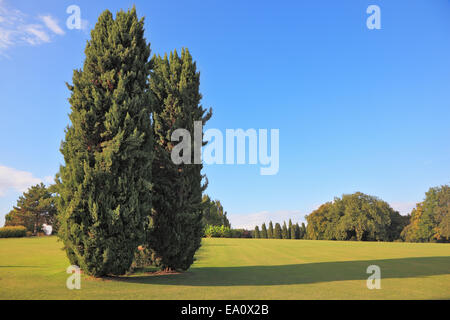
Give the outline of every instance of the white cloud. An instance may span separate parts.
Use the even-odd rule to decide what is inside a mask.
[[[64,32],[59,26],[56,19],[49,15],[41,16],[36,18],[30,17],[19,10],[8,7],[3,0],[0,0],[0,54],[4,53],[5,50],[16,45],[26,44],[35,46],[43,43],[47,43],[51,41],[51,36],[48,32],[49,29],[54,33],[63,36]]]
[[[12,190],[18,192],[23,192],[27,190],[30,186],[35,185],[43,181],[44,180],[34,177],[32,173],[15,169],[0,165],[0,197],[5,196],[8,191]]]
[[[243,228],[251,230],[257,225],[260,226],[264,223],[268,226],[269,221],[272,221],[274,224],[278,222],[278,223],[282,224],[285,220],[287,224],[290,218],[293,223],[300,223],[305,222],[304,214],[297,210],[293,210],[291,211],[278,211],[274,212],[264,211],[256,213],[246,214],[229,214],[228,218],[233,228]]]
[[[42,43],[46,43],[50,42],[50,36],[44,31],[42,26],[40,25],[34,24],[32,25],[27,25],[23,27],[24,33],[21,37],[21,39],[31,45],[37,45]]]
[[[59,26],[57,20],[50,15],[47,15],[39,17],[50,30],[59,35],[64,35],[65,33],[63,29]]]

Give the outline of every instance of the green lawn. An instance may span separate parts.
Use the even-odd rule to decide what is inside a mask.
[[[297,240],[233,239],[205,239],[197,255],[197,261],[189,271],[183,274],[163,275],[136,274],[132,276],[104,279],[98,279],[82,276],[81,290],[68,290],[65,283],[68,276],[65,271],[69,264],[56,237],[0,239],[0,299],[450,299],[450,244],[430,244],[314,241]],[[373,264],[380,266],[382,279],[380,290],[370,290],[366,288],[367,267]]]

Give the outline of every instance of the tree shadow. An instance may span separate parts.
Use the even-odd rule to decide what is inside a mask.
[[[42,268],[42,266],[29,266],[25,265],[21,266],[11,265],[13,266],[8,265],[2,266],[4,265],[0,265],[0,268]]]
[[[396,259],[353,261],[310,263],[290,265],[264,266],[215,267],[195,267],[184,273],[176,274],[161,274],[155,275],[149,274],[109,278],[114,281],[144,284],[180,285],[189,286],[243,286],[247,285],[255,286],[306,284],[324,282],[354,280],[365,280],[371,275],[366,273],[368,265],[380,266],[382,279],[391,278],[408,278],[450,274],[450,256],[442,256],[440,257],[420,257]]]

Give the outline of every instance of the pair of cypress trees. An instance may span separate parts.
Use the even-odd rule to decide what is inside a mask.
[[[57,183],[59,195],[59,234],[70,262],[81,267],[86,273],[94,276],[117,275],[127,273],[139,245],[144,245],[150,250],[155,263],[163,269],[188,269],[194,260],[194,254],[200,245],[202,230],[201,197],[205,187],[202,183],[202,164],[176,165],[169,158],[172,148],[171,135],[176,128],[188,129],[193,136],[194,121],[208,121],[212,111],[206,114],[200,103],[199,74],[188,50],[183,50],[180,57],[176,51],[165,57],[155,56],[150,60],[150,46],[144,37],[144,19],[138,19],[135,8],[126,12],[118,12],[115,19],[109,11],[102,12],[91,34],[91,39],[86,43],[84,67],[80,70],[74,70],[73,85],[69,85],[71,110],[70,116],[71,124],[66,129],[66,136],[60,147],[66,164],[61,166]]]

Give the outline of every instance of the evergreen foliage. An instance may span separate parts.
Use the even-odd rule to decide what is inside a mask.
[[[43,183],[31,187],[20,196],[15,207],[5,217],[5,226],[24,226],[28,232],[30,232],[35,235],[40,232],[43,224],[53,225],[54,226],[56,222],[56,213],[57,213],[55,201],[55,197]]]
[[[290,229],[290,239],[299,239],[298,224],[294,225],[292,225]]]
[[[287,227],[286,222],[283,223],[282,232],[282,239],[289,239],[290,237],[290,235]]]
[[[65,163],[60,169],[58,191],[60,195],[59,213],[60,227],[59,234],[71,264],[80,266],[83,271],[94,276],[103,276],[109,274],[123,274],[128,271],[138,246],[145,241],[151,208],[151,184],[152,140],[150,100],[148,86],[150,48],[144,37],[144,20],[138,19],[135,8],[126,12],[120,10],[115,17],[107,10],[100,15],[86,47],[83,68],[73,72],[73,85],[67,85],[71,92],[70,102],[71,106],[70,121],[61,149]]]
[[[265,223],[262,224],[261,233],[261,238],[267,239],[268,238],[268,234],[267,230],[266,225]]]
[[[270,221],[269,224],[268,233],[268,237],[269,239],[273,239],[274,237],[274,230],[272,221]]]
[[[190,159],[189,163],[175,164],[170,157],[175,144],[171,141],[172,133],[177,129],[185,129],[191,134],[191,152],[195,155],[195,149],[202,147],[195,144],[194,127],[194,121],[201,121],[203,125],[211,116],[211,110],[206,114],[206,110],[200,105],[201,95],[199,91],[200,81],[200,74],[196,69],[196,65],[187,49],[183,49],[180,57],[176,51],[165,57],[155,56],[152,60],[153,69],[150,79],[150,87],[153,98],[153,126],[155,141],[155,155],[153,163],[153,199],[152,222],[147,245],[153,253],[155,263],[163,269],[171,270],[178,269],[187,270],[194,261],[194,254],[200,246],[203,232],[202,219],[202,192],[206,189],[206,184],[202,185],[202,164],[194,164],[194,159]]]
[[[288,230],[288,234],[287,238],[290,239],[295,239],[295,230],[292,223],[291,219],[289,219]]]
[[[224,209],[219,200],[211,200],[208,195],[203,195],[202,201],[203,209],[203,217],[202,219],[203,225],[210,225],[221,226],[223,225],[231,228],[231,225],[227,217],[227,213]]]
[[[282,239],[282,229],[279,223],[276,223],[275,226],[273,236],[274,239]]]
[[[304,223],[302,223],[300,229],[299,235],[299,239],[306,239],[307,237],[307,231],[306,227]]]
[[[261,238],[261,236],[260,231],[258,226],[256,226],[254,232],[254,238]]]

